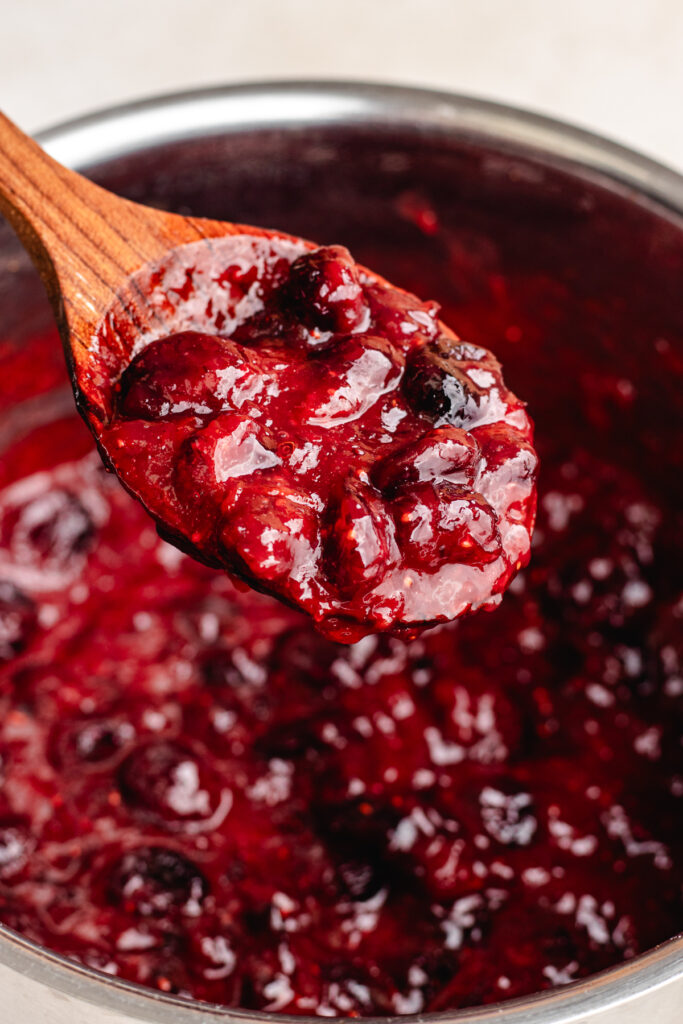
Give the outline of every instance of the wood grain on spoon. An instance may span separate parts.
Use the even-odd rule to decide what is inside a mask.
[[[99,404],[96,389],[91,386],[92,354],[102,322],[115,303],[124,301],[132,278],[143,268],[169,256],[176,249],[193,243],[240,234],[271,237],[274,233],[253,227],[174,214],[156,210],[116,196],[51,158],[40,146],[0,112],[0,210],[12,224],[39,271],[52,304],[74,380],[77,400],[86,396],[91,414]],[[140,295],[130,316],[142,335],[155,314]]]

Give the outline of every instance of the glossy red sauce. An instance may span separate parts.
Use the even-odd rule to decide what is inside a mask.
[[[498,602],[516,571],[528,561],[536,503],[532,426],[523,404],[504,386],[499,364],[487,349],[462,342],[437,319],[438,306],[393,287],[358,266],[343,246],[307,249],[287,239],[240,235],[212,243],[209,265],[193,258],[144,272],[138,285],[157,315],[174,328],[167,336],[162,326],[133,341],[132,357],[117,364],[109,419],[90,419],[110,466],[156,518],[164,536],[208,565],[221,568],[311,614],[319,629],[335,640],[351,642],[370,632],[422,628]],[[100,344],[117,352],[131,325],[107,320]]]
[[[568,983],[642,952],[681,929],[683,872],[681,731],[682,663],[681,533],[674,499],[680,425],[674,414],[682,373],[673,318],[659,323],[635,274],[623,298],[599,298],[613,286],[600,259],[587,287],[558,269],[555,278],[527,268],[529,248],[504,257],[480,246],[466,250],[411,194],[403,207],[439,243],[431,259],[404,266],[400,251],[374,255],[369,241],[362,258],[424,294],[424,276],[443,274],[448,320],[474,343],[502,349],[537,422],[542,469],[533,556],[495,610],[437,627],[411,642],[375,635],[345,647],[320,636],[308,617],[254,591],[237,592],[227,579],[158,539],[148,515],[102,467],[87,430],[72,414],[55,336],[38,337],[0,365],[8,382],[0,488],[0,919],[45,946],[109,973],[167,992],[237,1006],[322,1015],[425,1012],[488,1003]],[[657,311],[674,301],[659,290]]]

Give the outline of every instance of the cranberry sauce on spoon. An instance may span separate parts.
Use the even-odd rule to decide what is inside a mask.
[[[320,630],[338,640],[350,642],[369,632],[422,627],[497,603],[515,573],[528,561],[535,509],[536,460],[531,423],[522,403],[504,386],[498,362],[488,350],[461,341],[436,318],[438,307],[390,285],[356,265],[347,250],[338,246],[298,252],[279,239],[236,238],[214,244],[213,265],[185,265],[183,276],[155,269],[138,286],[164,317],[187,328],[155,340],[135,339],[132,359],[113,389],[110,420],[103,425],[90,418],[110,465],[157,520],[163,535],[211,566],[220,567],[310,613]],[[107,322],[104,349],[122,324]]]

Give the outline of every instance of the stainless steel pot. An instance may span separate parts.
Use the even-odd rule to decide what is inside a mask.
[[[650,160],[584,132],[510,108],[442,93],[362,84],[283,83],[230,87],[182,94],[125,106],[87,117],[43,133],[42,140],[52,154],[68,165],[87,170],[132,196],[149,198],[149,186],[139,184],[140,167],[153,168],[155,187],[152,197],[164,203],[168,181],[193,173],[192,193],[201,195],[203,177],[225,169],[231,150],[249,136],[252,156],[258,152],[260,138],[268,139],[268,153],[261,153],[261,164],[293,137],[315,139],[307,153],[308,161],[325,160],[324,145],[316,155],[315,132],[335,125],[353,131],[393,132],[391,148],[395,155],[402,127],[427,138],[451,139],[506,155],[508,172],[514,173],[514,154],[618,192],[683,227],[683,178]],[[192,1003],[126,983],[65,960],[0,926],[0,1024],[135,1024],[204,1024],[234,1020],[264,1023],[273,1017]],[[683,1020],[683,938],[677,938],[619,967],[552,992],[491,1007],[401,1020],[502,1024],[677,1024]],[[0,232],[0,314],[15,332],[27,307],[8,297],[36,285],[10,236]],[[199,213],[228,215],[229,211],[200,208]],[[47,317],[47,308],[38,304],[37,320]]]

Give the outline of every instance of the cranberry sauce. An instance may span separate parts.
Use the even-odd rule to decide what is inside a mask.
[[[104,425],[90,418],[110,466],[155,517],[164,536],[208,565],[220,567],[308,612],[331,639],[351,642],[370,632],[421,627],[497,604],[515,572],[528,561],[536,501],[532,426],[521,402],[505,388],[498,363],[488,350],[462,342],[436,318],[438,307],[392,286],[357,266],[343,246],[297,250],[289,240],[241,235],[212,243],[210,267],[190,262],[145,272],[138,288],[176,329],[170,336],[134,338],[133,353],[112,393],[112,419]],[[104,348],[127,338],[131,327],[123,316],[115,327],[106,321]],[[189,323],[202,330],[178,330]]]
[[[419,295],[432,292],[460,335],[495,352],[536,420],[541,472],[532,558],[495,609],[440,626],[409,642],[377,634],[343,647],[320,635],[307,615],[228,581],[159,539],[147,514],[102,467],[87,430],[73,415],[55,335],[1,347],[0,443],[0,920],[24,935],[85,964],[156,989],[235,1006],[324,1015],[406,1014],[488,1003],[565,984],[631,957],[678,932],[683,923],[682,762],[683,635],[681,476],[681,233],[653,212],[574,180],[493,154],[447,153],[424,142],[392,151],[387,140],[358,142],[353,162],[342,147],[293,141],[296,173],[276,148],[259,164],[245,140],[202,180],[226,183],[200,211],[244,220],[277,223],[306,236],[344,240],[358,258]],[[320,174],[326,152],[336,154],[333,175]]]

